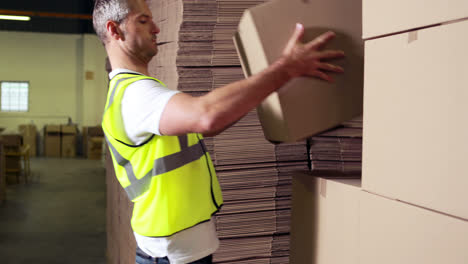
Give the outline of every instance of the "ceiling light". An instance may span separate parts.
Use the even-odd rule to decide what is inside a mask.
[[[30,17],[28,16],[23,16],[7,15],[0,15],[0,19],[7,20],[14,20],[25,21],[29,21],[30,19]]]

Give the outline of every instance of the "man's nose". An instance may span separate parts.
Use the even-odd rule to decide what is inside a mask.
[[[152,33],[157,34],[160,32],[160,28],[153,22],[152,21],[153,27]]]

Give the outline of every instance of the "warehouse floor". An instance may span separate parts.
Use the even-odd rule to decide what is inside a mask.
[[[106,263],[105,251],[106,245],[105,220],[106,206],[105,177],[105,171],[100,161],[96,161],[81,159],[54,159],[36,158],[31,160],[32,177],[29,183],[24,184],[24,178],[20,178],[20,184],[10,184],[7,188],[7,200],[5,204],[0,206],[0,263],[5,264],[41,263],[54,264],[64,264],[85,263],[102,264]],[[15,178],[10,176],[9,180],[15,182]]]

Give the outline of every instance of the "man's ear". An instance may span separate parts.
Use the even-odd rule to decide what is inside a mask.
[[[114,21],[110,20],[106,22],[106,29],[109,37],[114,39],[117,40],[124,40],[124,35],[120,27],[120,24]]]

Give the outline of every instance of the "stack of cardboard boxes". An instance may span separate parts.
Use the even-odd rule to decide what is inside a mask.
[[[35,125],[33,124],[25,124],[23,125],[19,125],[18,129],[22,135],[23,137],[23,145],[29,145],[29,156],[31,157],[35,157],[37,153],[37,130]]]
[[[103,154],[103,148],[104,136],[103,131],[101,126],[84,126],[83,129],[83,150],[84,156],[89,159],[98,160],[102,158]]]
[[[76,157],[77,131],[77,126],[75,125],[62,125],[60,126],[61,138],[61,157],[65,157],[72,158]]]
[[[44,128],[44,153],[46,157],[60,157],[61,155],[61,142],[60,125],[46,125]]]
[[[468,183],[468,170],[465,165],[468,161],[468,119],[466,103],[468,99],[467,78],[468,63],[465,56],[468,43],[466,35],[468,28],[468,2],[455,0],[447,1],[395,1],[382,0],[363,2],[363,36],[365,40],[363,165],[362,180],[340,180],[300,173],[294,177],[291,255],[291,263],[358,263],[362,264],[385,263],[466,263],[468,256],[468,196],[466,190]]]
[[[468,130],[467,102],[468,98],[468,61],[466,56],[468,21],[468,2],[460,0],[402,1],[381,1],[365,1],[363,12],[363,36],[365,40],[365,99],[363,151],[363,170],[360,218],[361,263],[466,263],[468,256],[468,195],[466,191],[468,184],[468,141],[466,137]]]
[[[76,157],[76,147],[77,129],[76,125],[49,125],[44,126],[44,141],[45,157]]]
[[[6,172],[17,173],[21,172],[21,156],[19,155],[23,141],[22,135],[18,133],[7,133],[1,135],[3,142],[4,149],[5,153],[5,160]]]
[[[76,125],[70,124],[72,125],[46,125],[44,128],[44,133],[45,157],[60,157],[73,158],[77,156],[78,136],[78,129]],[[104,139],[102,129],[100,126],[84,126],[83,129],[82,136],[83,156],[89,159],[96,159],[98,160],[102,158],[103,152],[102,153]]]

